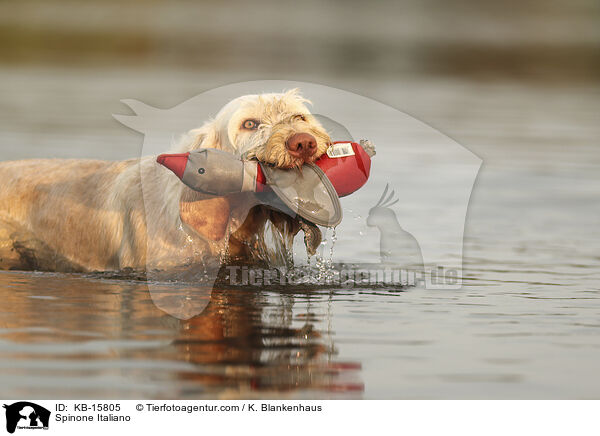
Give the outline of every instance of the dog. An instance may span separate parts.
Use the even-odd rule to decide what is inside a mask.
[[[212,264],[219,266],[225,262],[252,263],[266,260],[283,247],[289,248],[302,225],[297,219],[261,204],[254,193],[247,192],[220,197],[197,192],[188,188],[172,173],[157,163],[155,156],[115,162],[73,159],[36,159],[0,163],[0,269],[75,272],[160,269]],[[332,143],[329,134],[308,109],[309,102],[296,90],[279,93],[241,96],[226,104],[214,118],[187,133],[170,152],[185,152],[201,148],[216,148],[232,153],[244,159],[255,159],[282,168],[295,168],[319,158]],[[269,239],[276,247],[268,247],[268,229],[274,237]]]

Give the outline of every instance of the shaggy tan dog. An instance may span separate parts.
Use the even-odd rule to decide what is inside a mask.
[[[82,271],[156,268],[161,269],[198,264],[221,264],[225,261],[251,262],[265,260],[279,250],[266,243],[265,234],[268,226],[276,237],[268,239],[275,245],[289,245],[300,228],[298,221],[259,204],[254,193],[244,193],[223,197],[212,197],[190,190],[170,171],[156,163],[155,156],[118,162],[87,160],[30,160],[0,163],[0,269],[63,271]],[[257,159],[284,168],[294,167],[316,159],[324,153],[330,144],[329,135],[307,109],[305,100],[295,90],[284,93],[242,96],[228,103],[216,116],[201,127],[190,131],[172,151],[183,152],[205,147],[218,148],[249,159]]]

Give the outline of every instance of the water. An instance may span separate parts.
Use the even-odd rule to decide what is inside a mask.
[[[310,285],[278,289],[206,289],[197,296],[209,304],[200,315],[184,322],[156,309],[142,280],[107,276],[0,272],[0,396],[7,398],[475,398],[600,398],[597,369],[600,358],[600,206],[599,87],[559,83],[462,82],[437,78],[408,78],[371,83],[346,79],[331,81],[332,85],[378,98],[423,120],[457,140],[485,160],[472,195],[465,231],[464,289],[438,292],[417,287],[321,287]],[[139,154],[142,138],[110,119],[110,113],[125,113],[118,99],[132,97],[163,107],[172,106],[206,89],[238,78],[169,71],[31,70],[14,68],[0,71],[0,91],[3,117],[0,121],[0,152],[3,160],[33,157],[89,157],[121,159]],[[338,228],[332,263],[349,256],[364,262],[377,261],[377,243],[377,230],[365,225],[366,208],[345,214],[354,231]],[[164,293],[194,295],[197,289],[187,284],[167,284]],[[321,261],[328,264],[332,238],[329,232]]]

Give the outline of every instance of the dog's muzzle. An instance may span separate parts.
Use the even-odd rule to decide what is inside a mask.
[[[308,133],[296,133],[286,140],[286,148],[289,154],[295,158],[300,159],[305,162],[307,162],[317,153],[317,141],[314,136]]]

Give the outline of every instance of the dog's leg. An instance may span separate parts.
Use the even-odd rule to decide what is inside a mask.
[[[14,238],[17,228],[13,223],[5,219],[0,219],[0,269],[9,270],[29,270],[34,269],[35,265],[23,258],[23,255],[14,247]]]
[[[13,270],[65,271],[84,271],[84,268],[70,261],[59,254],[38,238],[33,233],[28,231],[17,224],[5,219],[0,219],[0,269]]]

